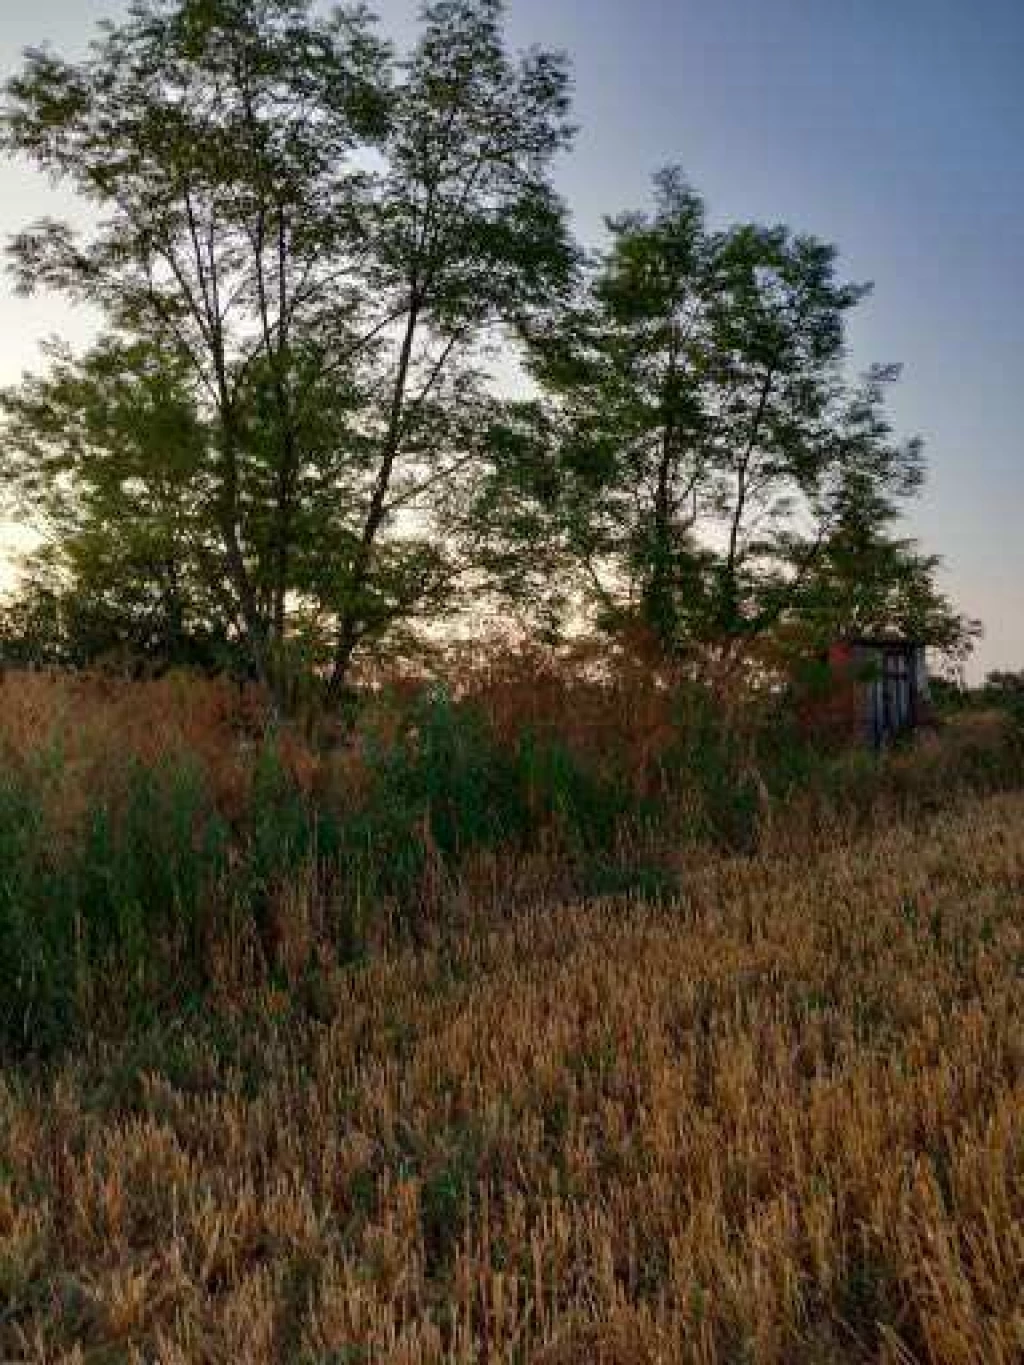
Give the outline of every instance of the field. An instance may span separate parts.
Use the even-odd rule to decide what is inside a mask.
[[[992,758],[990,791],[936,786],[968,754],[995,751],[997,723],[978,721],[894,761],[855,820],[817,806],[767,816],[754,849],[693,838],[671,890],[559,898],[555,882],[511,910],[496,892],[480,913],[419,923],[415,934],[386,933],[352,960],[324,960],[317,972],[214,973],[206,994],[117,1030],[103,1025],[95,979],[86,995],[98,1018],[43,1061],[12,1060],[0,1077],[0,1360],[95,1362],[493,1363],[651,1365],[657,1362],[1013,1362],[1024,1356],[1024,914],[1024,799]]]

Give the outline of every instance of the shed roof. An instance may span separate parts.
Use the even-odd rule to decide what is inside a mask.
[[[895,648],[904,650],[921,649],[926,647],[925,642],[915,638],[895,635],[869,634],[852,634],[839,637],[839,643],[856,646],[879,649],[886,648],[891,649]]]

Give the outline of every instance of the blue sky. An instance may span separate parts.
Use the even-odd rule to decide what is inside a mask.
[[[561,166],[560,179],[583,240],[597,240],[603,213],[644,204],[653,170],[677,162],[708,199],[713,219],[780,220],[838,243],[847,277],[876,284],[852,329],[852,365],[900,359],[906,371],[891,408],[901,430],[926,438],[931,480],[909,528],[947,561],[946,585],[963,608],[986,622],[976,669],[1024,665],[1024,320],[1024,0],[749,0],[508,0],[513,41],[564,47],[574,60],[580,133],[576,150]],[[119,13],[119,0],[0,0],[0,70],[10,72],[25,44],[47,40],[62,52],[81,52],[97,19]],[[15,300],[0,281],[0,383],[38,361],[38,339],[55,331],[75,342],[89,336],[90,319],[51,299]],[[38,176],[23,166],[0,164],[0,238],[61,203]],[[375,7],[392,34],[406,36],[417,5],[409,0],[380,0]]]

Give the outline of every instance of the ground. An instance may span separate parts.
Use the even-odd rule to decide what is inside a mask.
[[[757,856],[706,858],[671,905],[610,900],[522,914],[347,969],[293,991],[267,990],[243,1008],[206,1008],[119,1045],[90,1046],[36,1079],[12,1070],[0,1085],[0,1358],[37,1361],[384,1362],[610,1362],[1011,1362],[1024,1357],[1024,915],[1024,795],[968,799],[923,821],[827,839],[813,855],[779,844]]]

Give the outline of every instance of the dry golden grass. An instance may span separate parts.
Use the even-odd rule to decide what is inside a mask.
[[[188,752],[202,767],[222,808],[231,813],[243,807],[248,795],[251,763],[246,755],[263,733],[265,709],[258,690],[226,679],[201,679],[180,673],[145,681],[129,681],[101,674],[13,671],[0,674],[0,754],[6,763],[32,763],[48,752],[59,756],[63,786],[85,800],[98,789],[106,789],[131,759],[151,766]]]
[[[914,828],[898,824],[815,852],[705,861],[677,906],[654,909],[612,901],[531,913],[332,975],[301,1003],[267,989],[234,1019],[199,1015],[190,1026],[69,1060],[43,1079],[0,1078],[0,1359],[32,1361],[328,1362],[653,1365],[657,1362],[1012,1362],[1024,1359],[1024,796],[970,800]]]

